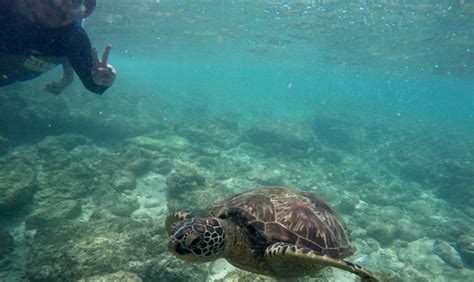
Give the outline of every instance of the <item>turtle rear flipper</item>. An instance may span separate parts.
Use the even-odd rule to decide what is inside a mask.
[[[293,244],[280,242],[270,245],[265,252],[265,258],[268,263],[274,270],[276,275],[282,277],[294,277],[311,274],[316,272],[327,266],[335,267],[355,274],[361,277],[362,281],[378,282],[382,281],[371,272],[356,264],[343,260],[334,259],[324,255],[319,254],[314,250],[304,247],[299,247]]]

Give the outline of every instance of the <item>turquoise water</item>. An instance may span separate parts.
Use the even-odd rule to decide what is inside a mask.
[[[452,125],[469,128],[472,123],[472,66],[473,56],[472,27],[470,5],[455,7],[453,3],[433,4],[385,4],[365,2],[350,2],[313,3],[309,1],[290,1],[288,5],[272,1],[244,1],[172,2],[162,1],[147,12],[135,7],[142,17],[136,24],[131,18],[134,13],[127,13],[121,5],[111,5],[91,19],[107,26],[132,37],[125,41],[117,35],[102,41],[114,44],[113,60],[125,81],[133,80],[148,92],[163,88],[177,92],[185,93],[197,102],[204,99],[212,111],[242,112],[247,118],[250,114],[278,116],[311,116],[316,109],[343,106],[358,111],[373,111],[396,120],[402,118],[433,123],[453,121]]]
[[[188,1],[102,0],[84,24],[94,45],[101,48],[110,43],[113,47],[109,61],[119,73],[113,86],[102,97],[86,91],[78,79],[58,98],[42,91],[44,84],[60,76],[59,68],[32,81],[0,88],[0,281],[92,281],[100,279],[120,281],[275,281],[234,267],[222,260],[201,264],[187,263],[168,252],[169,233],[164,224],[169,212],[192,210],[205,216],[207,207],[234,194],[263,186],[285,186],[319,195],[341,216],[358,252],[346,259],[366,267],[385,281],[469,281],[474,275],[474,5],[470,1]],[[331,267],[295,281],[358,281],[354,275]]]

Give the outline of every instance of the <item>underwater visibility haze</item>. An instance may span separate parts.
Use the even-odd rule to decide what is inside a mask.
[[[303,275],[307,268],[292,269],[300,260],[286,244],[312,237],[295,232],[322,221],[328,236],[337,236],[345,259],[367,269],[383,281],[470,281],[474,275],[474,4],[473,0],[415,1],[203,0],[98,0],[95,12],[83,22],[94,46],[113,45],[109,61],[117,70],[116,83],[101,96],[87,91],[78,79],[58,97],[43,90],[45,84],[60,77],[59,68],[32,80],[0,88],[0,281],[277,281],[273,277],[255,274],[236,267],[243,257],[238,248],[231,248],[234,266],[222,259],[201,263],[183,260],[168,250],[171,239],[194,246],[204,238],[194,235],[205,225],[201,219],[178,218],[185,221],[164,226],[170,212],[193,211],[197,216],[220,215],[224,222],[236,223],[246,237],[241,246],[263,246],[271,241],[274,253],[285,252],[281,259],[272,257],[271,262]],[[309,206],[308,195],[293,201],[268,191],[281,215],[292,220],[269,220],[268,214],[252,221],[256,213],[248,208],[258,198],[216,203],[257,187],[289,187],[289,193],[310,193],[322,198],[332,210],[328,214]],[[357,276],[339,268],[327,267],[315,274],[292,279],[299,281],[359,281]],[[311,221],[292,216],[297,207],[311,211]],[[195,229],[186,238],[182,226]],[[314,243],[301,244],[315,251]],[[230,209],[241,204],[243,210]]]

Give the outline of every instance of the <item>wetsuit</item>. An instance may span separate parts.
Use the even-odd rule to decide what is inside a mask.
[[[72,67],[86,88],[90,91],[95,93],[102,94],[108,87],[95,84],[92,78],[92,67],[91,44],[87,34],[80,24],[80,22],[74,22],[66,26],[54,29],[43,27],[39,25],[28,21],[21,16],[16,14],[9,9],[4,9],[0,8],[0,86],[8,85],[17,81],[24,81],[34,78],[64,62],[66,58],[70,61]]]

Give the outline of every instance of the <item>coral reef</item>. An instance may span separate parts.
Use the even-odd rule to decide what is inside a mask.
[[[368,225],[367,228],[367,235],[375,239],[385,246],[389,246],[393,242],[396,237],[396,226],[392,224],[386,223],[375,222],[373,223]]]
[[[258,123],[244,134],[244,139],[262,148],[266,151],[275,154],[304,155],[315,148],[318,145],[309,127],[295,122],[289,122],[281,120],[269,120]]]
[[[82,206],[80,201],[74,200],[63,200],[56,203],[38,206],[37,205],[33,212],[26,217],[26,227],[30,229],[36,229],[44,227],[42,226],[55,225],[60,225],[69,220],[79,217],[82,211]]]
[[[136,179],[135,174],[129,171],[121,170],[116,172],[115,172],[112,178],[112,184],[114,189],[119,192],[122,192],[126,190],[134,190],[136,186]]]
[[[185,198],[185,192],[191,192],[192,190],[205,188],[206,178],[199,174],[195,171],[191,170],[180,170],[182,171],[175,172],[168,176],[166,180],[167,188],[167,199],[181,198]]]
[[[7,255],[14,250],[14,240],[12,236],[10,235],[8,231],[1,229],[0,230],[0,261]]]
[[[463,262],[459,253],[448,243],[444,241],[440,240],[435,240],[433,247],[433,251],[445,262],[450,265],[456,268],[463,268]]]
[[[178,136],[168,136],[162,139],[156,139],[144,136],[139,136],[128,139],[129,143],[149,150],[156,151],[160,151],[165,149],[172,150],[184,150],[188,149],[191,145],[188,140],[182,137]]]
[[[78,282],[113,282],[118,281],[137,282],[141,282],[143,281],[137,274],[129,272],[122,271],[118,271],[118,272],[106,274],[104,275],[96,275],[84,278],[79,279]]]
[[[314,192],[331,204],[348,225],[358,251],[353,260],[379,273],[388,280],[427,281],[438,279],[468,280],[474,273],[473,223],[469,213],[471,172],[468,160],[469,141],[457,136],[448,139],[421,138],[415,130],[375,126],[355,119],[348,123],[342,118],[315,121],[313,128],[289,123],[260,123],[241,132],[233,120],[200,117],[199,122],[174,122],[164,129],[153,129],[142,135],[128,136],[115,145],[100,143],[92,136],[69,132],[37,138],[35,142],[23,145],[13,142],[0,158],[0,220],[7,222],[0,232],[0,280],[12,281],[21,276],[33,281],[76,280],[87,281],[112,281],[122,279],[137,281],[273,281],[274,279],[230,268],[220,264],[193,264],[178,260],[166,253],[167,234],[162,223],[169,212],[183,209],[202,212],[216,201],[237,192],[263,185],[286,185]],[[352,281],[356,278],[327,268],[318,278],[302,278],[297,281],[334,280]],[[455,149],[456,142],[464,144]]]
[[[29,253],[27,265],[27,273],[28,279],[36,281],[57,280],[74,280],[106,273],[114,273],[118,271],[125,271],[135,273],[142,277],[146,277],[145,272],[153,267],[157,267],[157,256],[165,250],[164,242],[157,235],[157,230],[149,229],[141,223],[129,219],[106,216],[95,218],[86,223],[72,222],[56,226],[46,226],[38,230],[32,248]]]
[[[171,211],[186,210],[193,210],[197,211],[206,209],[213,203],[228,192],[227,187],[217,185],[211,182],[194,170],[187,168],[183,168],[170,174],[166,179],[166,196],[168,209]]]
[[[238,122],[235,118],[227,115],[218,115],[214,116],[202,117],[183,122],[181,122],[173,125],[175,131],[181,136],[185,137],[198,147],[204,148],[215,149],[213,148],[228,149],[237,146],[240,142],[238,132],[239,127]]]
[[[10,145],[10,141],[9,140],[5,138],[0,135],[0,157],[4,155],[8,150]]]
[[[458,248],[461,255],[464,263],[468,266],[474,269],[474,236],[472,235],[462,235],[458,240],[457,244],[457,248]]]
[[[11,156],[7,156],[7,157],[0,159],[0,215],[6,215],[4,214],[12,215],[20,212],[21,208],[30,202],[37,189],[36,176],[36,170],[29,159],[21,157]]]
[[[351,152],[357,148],[358,143],[355,135],[350,132],[355,130],[353,123],[348,121],[325,117],[319,116],[314,119],[313,124],[313,129],[316,135],[321,141],[325,145],[331,148]]]
[[[119,100],[112,98],[113,94],[100,100],[90,100],[89,93],[83,94],[79,91],[73,95],[65,95],[63,100],[50,95],[35,95],[34,89],[26,87],[5,89],[0,96],[0,131],[4,137],[14,141],[27,141],[33,139],[38,139],[50,135],[55,135],[67,133],[78,133],[89,137],[93,139],[108,142],[127,137],[131,137],[162,125],[162,118],[156,102],[151,101],[145,97],[138,103],[136,97],[119,95],[123,98]],[[142,107],[138,110],[137,105],[143,103]],[[128,115],[122,115],[125,111]],[[110,92],[115,92],[112,88]]]

